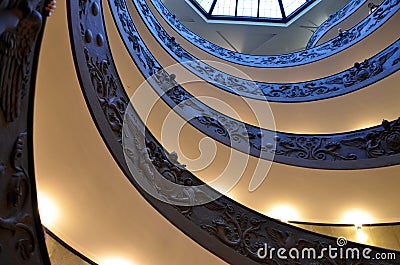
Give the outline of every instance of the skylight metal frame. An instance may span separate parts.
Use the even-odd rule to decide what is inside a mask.
[[[213,12],[217,3],[220,0],[213,0],[210,8],[207,12],[196,0],[189,0],[189,1],[206,19],[213,20],[241,21],[264,22],[280,23],[283,24],[288,22],[313,3],[318,0],[308,0],[299,7],[294,11],[288,15],[286,14],[282,0],[276,0],[279,4],[280,10],[282,17],[280,18],[264,17],[260,17],[260,4],[262,0],[258,0],[257,7],[257,16],[238,16],[238,4],[239,0],[236,0],[235,7],[235,16],[227,15],[213,15]]]

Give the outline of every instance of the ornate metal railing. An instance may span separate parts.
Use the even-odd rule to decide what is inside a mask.
[[[269,83],[249,80],[230,75],[215,68],[205,62],[203,62],[188,52],[176,42],[173,36],[170,36],[156,19],[144,0],[133,0],[143,20],[154,36],[175,60],[202,79],[228,92],[250,98],[261,100],[267,100],[273,102],[295,102],[310,101],[324,99],[341,95],[360,89],[373,83],[387,76],[396,71],[400,68],[400,64],[394,62],[398,57],[400,42],[397,41],[387,48],[375,56],[360,63],[355,63],[354,67],[334,75],[319,79],[305,82],[293,83]],[[124,15],[118,17],[121,19],[130,16],[129,10]],[[130,27],[137,31],[134,25]]]
[[[133,22],[127,11],[126,1],[122,0],[109,1],[109,2],[117,27],[120,31],[121,36],[133,60],[146,79],[155,74],[159,89],[154,88],[161,98],[182,117],[192,117],[188,122],[200,131],[222,143],[230,147],[263,159],[272,159],[277,162],[305,167],[338,169],[365,168],[393,165],[400,163],[400,139],[396,137],[389,137],[396,140],[391,142],[389,150],[386,143],[387,134],[399,133],[399,121],[393,121],[392,125],[375,127],[358,131],[337,134],[323,135],[305,135],[276,132],[256,127],[226,116],[210,108],[195,98],[179,85],[175,81],[160,65],[148,49],[136,30]],[[398,57],[392,61],[396,64],[400,63],[400,58]]]
[[[170,13],[160,0],[153,0],[154,5],[156,6],[160,13],[171,26],[176,31],[190,42],[207,52],[217,57],[233,63],[249,66],[260,67],[269,67],[273,68],[293,66],[305,64],[317,61],[330,56],[351,46],[369,35],[382,25],[400,9],[400,0],[385,0],[372,14],[368,16],[362,21],[352,28],[348,30],[346,36],[342,37],[337,37],[325,43],[309,49],[282,55],[266,55],[264,56],[238,53],[221,47],[195,34],[187,28],[177,19],[175,15]],[[140,5],[146,4],[144,0],[140,0]]]
[[[345,20],[367,2],[367,0],[351,0],[342,8],[335,13],[330,15],[328,19],[321,24],[312,35],[309,40],[307,44],[306,49],[312,48],[312,47],[316,46],[317,43],[328,31],[341,22]]]
[[[134,179],[125,161],[121,141],[124,111],[128,106],[129,100],[119,78],[111,54],[102,17],[101,1],[97,0],[90,1],[82,0],[77,1],[69,0],[69,21],[76,69],[85,98],[100,132],[109,149],[120,166],[133,184],[152,205],[170,221],[205,248],[219,256],[231,264],[311,264],[317,262],[310,258],[298,259],[291,256],[286,259],[282,260],[275,256],[270,259],[261,257],[258,250],[266,245],[270,247],[287,249],[295,248],[301,251],[308,247],[320,252],[322,248],[334,247],[343,247],[343,238],[339,240],[334,238],[315,234],[269,218],[253,211],[224,196],[206,204],[193,206],[176,206],[159,201],[144,191]],[[187,186],[190,182],[195,185],[202,183],[188,171],[178,167],[169,160],[167,153],[148,131],[145,137],[145,144],[138,144],[132,152],[132,160],[142,164],[142,169],[146,165],[140,159],[140,154],[147,153],[155,167],[163,176],[175,176],[174,183]],[[370,260],[364,256],[349,261],[338,256],[334,257],[329,256],[327,252],[322,252],[318,261],[322,264],[353,264],[357,262],[361,264],[378,264],[385,265],[393,264],[393,260],[381,261]],[[131,141],[135,142],[140,135],[140,131],[144,126],[136,114],[132,113],[135,117],[132,121],[130,129],[125,136]],[[387,250],[348,242],[346,247],[356,249],[361,253],[365,248],[372,249],[366,253],[372,257],[376,253],[387,253]],[[143,170],[148,181],[152,183],[152,171]],[[182,194],[181,199],[193,200],[190,196],[195,193]],[[132,42],[137,51],[142,49],[139,42]],[[400,253],[392,251],[395,259],[400,259]],[[121,1],[117,1],[118,7],[124,7]],[[132,33],[131,37],[135,40],[137,36]],[[193,190],[197,186],[189,185]],[[147,67],[147,71],[153,71]]]
[[[0,263],[6,265],[27,265],[50,264],[38,211],[33,156],[33,105],[36,74],[43,29],[46,19],[43,11],[44,1],[5,1],[0,4],[0,203]]]

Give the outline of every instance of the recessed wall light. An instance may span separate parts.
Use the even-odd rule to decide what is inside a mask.
[[[342,222],[342,223],[347,224],[354,224],[356,228],[361,228],[363,224],[368,224],[372,222],[372,217],[366,212],[361,210],[355,209],[356,210],[351,210],[347,212],[343,215]]]
[[[286,222],[290,221],[299,220],[299,216],[297,211],[293,208],[287,205],[280,205],[276,206],[269,211],[267,215],[273,218],[281,220],[282,222]]]
[[[55,223],[56,219],[58,219],[60,213],[58,208],[53,200],[48,195],[38,192],[38,205],[41,221],[45,226],[50,226]]]
[[[134,265],[133,263],[123,258],[115,257],[110,257],[105,259],[99,264],[102,265]]]
[[[359,228],[357,228],[356,234],[356,238],[357,242],[361,243],[365,243],[368,239],[368,238],[367,234],[363,231],[361,227]]]

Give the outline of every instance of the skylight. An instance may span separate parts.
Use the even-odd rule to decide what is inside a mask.
[[[285,23],[309,5],[316,0],[190,0],[199,11],[209,19],[245,20],[249,20],[279,22]]]

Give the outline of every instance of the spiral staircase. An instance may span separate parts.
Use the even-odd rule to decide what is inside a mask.
[[[1,75],[0,104],[2,115],[0,156],[0,264],[26,264],[253,264],[400,264],[400,202],[398,194],[400,153],[399,76],[400,59],[399,0],[384,0],[368,15],[367,1],[313,1],[308,7],[298,11],[294,19],[278,26],[269,21],[230,21],[216,23],[193,9],[193,1],[125,0],[78,0],[58,3],[55,15],[47,18],[43,9],[47,1],[37,1],[37,8],[23,17],[17,26],[1,33]]]

